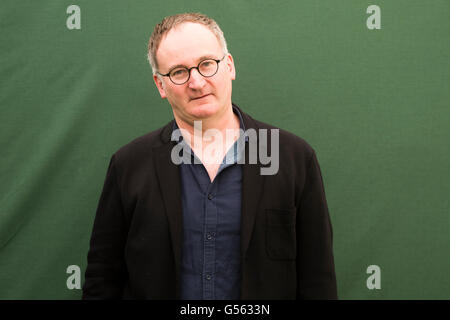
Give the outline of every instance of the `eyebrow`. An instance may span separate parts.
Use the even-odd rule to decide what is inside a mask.
[[[204,55],[197,59],[197,64],[204,60],[211,59],[217,60],[217,58],[215,58],[213,54],[208,54],[210,55]],[[181,64],[177,64],[178,65],[171,66],[169,69],[168,68],[169,72],[176,68],[180,67],[184,67],[187,68],[187,66]]]

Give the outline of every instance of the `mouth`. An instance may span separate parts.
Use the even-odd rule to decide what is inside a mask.
[[[190,99],[192,100],[199,100],[203,98],[207,97],[211,94],[206,94],[198,97],[192,98]]]

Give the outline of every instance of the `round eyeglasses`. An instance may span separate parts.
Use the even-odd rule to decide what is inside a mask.
[[[224,59],[226,55],[224,55],[221,59],[215,60],[217,59],[207,59],[203,60],[195,67],[188,68],[186,67],[176,67],[170,71],[166,74],[162,74],[158,72],[156,72],[162,76],[168,76],[173,83],[177,85],[181,85],[187,82],[190,78],[191,70],[196,69],[204,77],[212,77],[217,73],[220,61]]]

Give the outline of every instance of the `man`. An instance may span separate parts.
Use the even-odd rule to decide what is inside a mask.
[[[253,119],[231,102],[232,82],[235,78],[234,58],[228,52],[223,34],[215,21],[201,14],[181,14],[166,18],[156,26],[150,39],[148,53],[156,86],[162,98],[167,99],[173,110],[174,120],[162,128],[137,139],[123,147],[112,156],[94,223],[83,290],[83,299],[123,298],[128,299],[336,299],[337,295],[332,246],[332,232],[320,170],[314,150],[301,138]],[[264,150],[280,163],[267,172],[267,157],[263,161]],[[261,157],[255,161],[255,154]]]

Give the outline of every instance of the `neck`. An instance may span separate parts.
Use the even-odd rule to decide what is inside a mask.
[[[203,119],[195,119],[187,121],[182,119],[175,114],[174,115],[177,124],[179,128],[187,131],[192,137],[196,137],[205,139],[205,132],[210,129],[219,130],[225,138],[226,130],[239,130],[240,126],[239,118],[233,111],[231,104],[230,104],[229,108],[224,109],[224,111],[209,118]],[[198,121],[202,122],[201,123],[201,131],[197,123],[196,127],[194,122]]]

